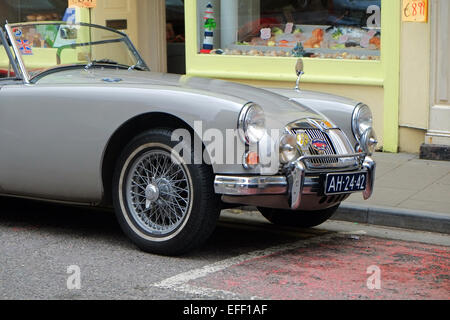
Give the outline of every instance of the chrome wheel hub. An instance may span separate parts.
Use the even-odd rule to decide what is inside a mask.
[[[126,183],[126,188],[127,202],[132,216],[139,226],[151,234],[162,236],[169,234],[178,228],[183,222],[187,214],[189,208],[191,196],[190,185],[187,172],[185,166],[172,157],[171,153],[161,150],[154,150],[146,153],[138,157],[130,168]]]
[[[159,194],[159,189],[156,185],[152,184],[149,184],[146,188],[145,192],[146,202],[146,209],[149,209],[152,203],[158,200],[160,193]]]

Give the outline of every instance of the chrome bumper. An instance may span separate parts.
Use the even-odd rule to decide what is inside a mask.
[[[320,174],[324,172],[312,173],[312,177],[306,174],[306,168],[302,160],[301,158],[299,161],[292,163],[286,176],[231,176],[217,175],[214,184],[216,193],[227,197],[227,202],[232,202],[232,198],[239,198],[239,204],[245,203],[244,197],[254,198],[253,196],[281,196],[284,201],[288,200],[288,205],[290,209],[295,210],[302,206],[302,199],[304,195],[313,195],[320,196],[317,190],[320,186],[319,179],[315,179],[314,174]],[[373,192],[375,176],[376,164],[370,157],[365,157],[361,171],[368,171],[368,177],[367,186],[362,197],[366,200],[370,198]],[[253,198],[251,203],[255,203]]]

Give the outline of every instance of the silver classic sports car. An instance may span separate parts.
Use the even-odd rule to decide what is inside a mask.
[[[330,218],[342,202],[354,192],[360,192],[366,200],[372,195],[376,163],[370,158],[377,144],[370,108],[362,103],[331,95],[300,90],[299,85],[304,65],[300,59],[295,69],[299,78],[296,89],[273,92],[224,81],[151,72],[127,36],[112,29],[88,24],[33,23],[6,25],[0,29],[0,195],[93,206],[114,207],[119,222],[123,230],[136,245],[145,251],[169,255],[184,253],[203,243],[213,232],[221,209],[241,205],[256,206],[267,219],[276,224],[306,227],[316,226]]]

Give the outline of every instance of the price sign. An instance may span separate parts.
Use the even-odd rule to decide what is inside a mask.
[[[403,0],[402,13],[402,20],[406,22],[428,22],[428,0]]]
[[[84,8],[95,8],[97,5],[97,0],[68,0],[68,7],[71,8],[75,7]]]

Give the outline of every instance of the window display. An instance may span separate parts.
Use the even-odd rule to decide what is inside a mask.
[[[381,43],[381,0],[250,0],[246,1],[230,0],[197,0],[197,7],[199,26],[199,52],[203,54],[238,55],[284,57],[308,57],[313,58],[336,59],[380,60]]]
[[[5,22],[7,19],[9,23],[43,21],[61,21],[67,8],[68,4],[68,0],[38,0],[40,1],[32,0],[0,0],[0,21]]]
[[[186,67],[185,24],[185,15],[184,0],[166,0],[166,28],[167,50],[167,70],[169,73],[182,74],[186,74]]]

